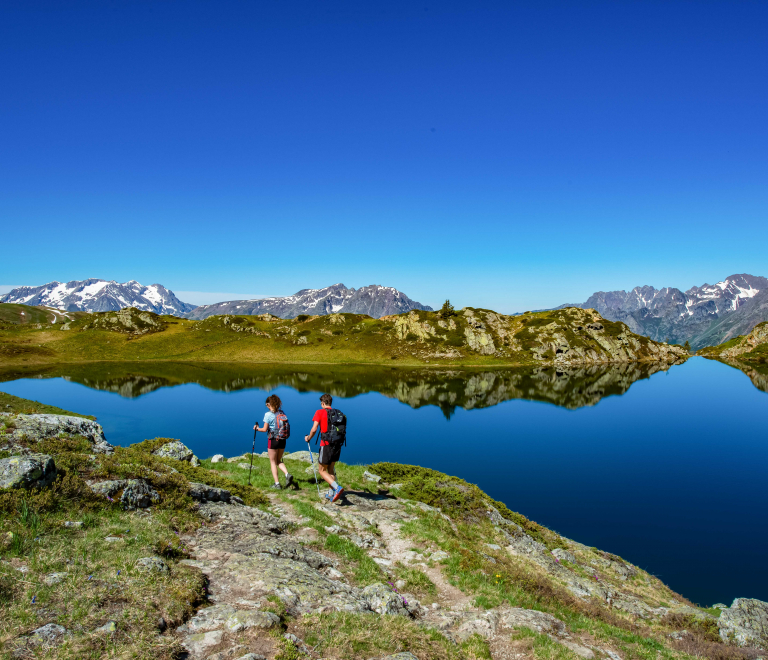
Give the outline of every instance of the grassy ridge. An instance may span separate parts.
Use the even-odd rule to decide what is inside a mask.
[[[79,315],[73,322],[39,327],[6,324],[0,330],[0,364],[12,365],[96,361],[146,361],[150,360],[285,363],[336,363],[418,365],[434,364],[503,366],[552,363],[560,353],[578,357],[588,355],[597,362],[657,360],[660,346],[669,362],[679,358],[675,350],[631,333],[624,324],[606,321],[593,311],[573,308],[512,317],[469,308],[445,320],[438,313],[420,311],[379,319],[353,314],[335,314],[327,316],[300,316],[289,321],[270,316],[212,316],[200,322],[132,310]]]

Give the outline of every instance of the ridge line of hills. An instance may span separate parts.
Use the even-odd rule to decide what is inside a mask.
[[[319,289],[303,289],[290,296],[228,301],[197,306],[182,302],[173,292],[158,284],[144,286],[134,280],[121,284],[114,281],[88,279],[66,283],[53,282],[37,287],[19,287],[0,297],[0,302],[46,307],[67,312],[101,312],[133,307],[141,310],[199,320],[218,315],[249,315],[270,314],[287,320],[302,315],[326,315],[336,313],[364,314],[376,318],[414,311],[432,311],[431,307],[419,303],[393,287],[371,285],[355,289],[339,283]],[[750,332],[757,324],[768,320],[768,278],[744,274],[731,275],[714,285],[704,284],[684,291],[673,287],[640,286],[628,291],[597,291],[584,302],[561,305],[555,309],[572,307],[595,310],[605,319],[626,324],[631,331],[657,341],[681,345],[687,342],[693,350],[716,345]]]

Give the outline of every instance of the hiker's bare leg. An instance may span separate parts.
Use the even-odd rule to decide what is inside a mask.
[[[285,450],[283,449],[268,449],[268,454],[270,461],[270,466],[273,477],[275,483],[279,483],[278,466],[285,473],[287,474],[287,469],[282,462],[282,456]]]
[[[335,479],[335,475],[334,464],[332,463],[328,465],[318,464],[319,468],[319,474],[331,487]]]

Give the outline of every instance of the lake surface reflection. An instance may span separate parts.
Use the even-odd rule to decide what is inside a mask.
[[[768,575],[763,560],[768,534],[765,518],[768,495],[763,485],[768,464],[765,428],[768,397],[758,389],[761,376],[697,357],[665,371],[652,364],[589,369],[423,370],[347,367],[291,367],[206,364],[94,364],[0,373],[0,390],[99,417],[109,441],[121,445],[157,436],[180,438],[202,458],[217,453],[236,455],[250,450],[253,420],[262,418],[266,393],[278,393],[294,429],[288,449],[304,448],[301,438],[309,429],[319,393],[329,391],[350,419],[349,443],[342,457],[348,463],[391,461],[421,465],[465,478],[517,511],[569,537],[622,556],[648,570],[697,603],[710,604],[740,596],[768,600]]]

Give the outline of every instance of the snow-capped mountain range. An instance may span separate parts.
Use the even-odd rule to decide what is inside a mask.
[[[675,343],[689,341],[693,349],[720,343],[734,336],[748,332],[758,323],[768,319],[768,278],[736,273],[713,285],[695,286],[684,292],[677,288],[667,287],[658,290],[651,286],[636,287],[630,291],[595,292],[585,303],[562,305],[596,309],[606,319],[625,322],[632,331],[659,341],[668,340]]]
[[[32,287],[18,287],[0,298],[0,302],[23,304],[33,306],[42,305],[68,311],[78,311],[95,312],[114,311],[127,307],[135,307],[144,311],[181,316],[193,310],[195,306],[180,301],[173,292],[158,284],[144,286],[135,281],[120,283],[98,279],[88,279],[81,281],[72,281],[67,283],[53,282],[40,286]]]
[[[120,283],[98,279],[66,282],[52,282],[41,286],[16,288],[0,298],[0,302],[24,304],[34,306],[40,305],[67,311],[102,312],[131,307],[160,314],[167,314],[194,319],[202,319],[219,314],[239,314],[244,315],[268,313],[284,318],[292,318],[301,314],[328,314],[339,312],[366,314],[376,318],[387,315],[403,313],[415,309],[431,311],[431,308],[414,301],[395,288],[373,285],[355,289],[339,284],[320,289],[304,289],[291,296],[223,302],[198,307],[180,301],[173,292],[158,284],[144,286],[135,281]]]
[[[432,308],[412,300],[406,295],[394,288],[374,285],[353,289],[339,283],[331,286],[319,289],[304,289],[291,296],[232,301],[200,306],[185,316],[192,319],[203,319],[213,315],[232,314],[244,314],[249,315],[269,313],[282,318],[294,318],[301,314],[324,315],[338,312],[364,314],[377,318],[392,314],[399,314],[414,309],[432,311]]]

